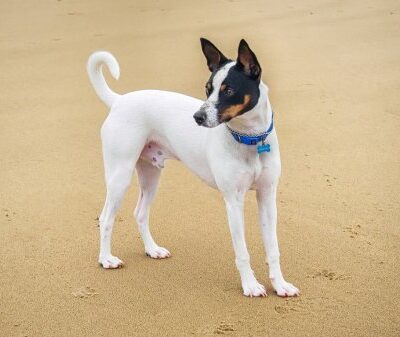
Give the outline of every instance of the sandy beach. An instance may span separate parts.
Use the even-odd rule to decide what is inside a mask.
[[[400,3],[394,0],[318,1],[177,1],[17,1],[0,1],[0,255],[0,337],[86,336],[171,337],[227,335],[240,337],[293,336],[400,336],[399,266],[400,250]],[[278,197],[278,231],[284,277],[301,289],[300,297],[283,299],[274,293],[268,278],[258,221],[255,193],[249,192],[246,201],[246,234],[253,270],[269,292],[267,298],[245,298],[241,292],[222,196],[203,183],[179,162],[168,161],[151,212],[151,226],[155,239],[172,252],[171,259],[155,260],[146,257],[133,214],[138,192],[136,177],[124,200],[114,227],[113,252],[125,262],[125,268],[106,271],[97,265],[99,238],[98,219],[105,197],[100,129],[108,110],[95,94],[86,74],[87,57],[96,50],[108,50],[117,57],[122,73],[118,82],[106,73],[109,85],[120,94],[140,89],[165,89],[205,99],[204,86],[209,76],[198,38],[207,37],[227,55],[235,59],[240,38],[245,38],[257,55],[263,69],[263,80],[269,85],[281,150],[283,168]]]

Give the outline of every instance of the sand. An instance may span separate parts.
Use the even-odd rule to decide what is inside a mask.
[[[0,1],[0,254],[0,336],[215,336],[398,336],[400,332],[399,306],[400,170],[399,154],[400,144],[400,7],[398,1],[260,1],[86,1]],[[286,278],[301,289],[301,297],[285,299],[275,296],[268,280],[258,225],[255,195],[250,192],[246,201],[247,240],[255,273],[268,290],[269,297],[248,299],[242,295],[233,255],[223,202],[219,193],[209,188],[178,162],[167,162],[160,188],[151,213],[152,228],[156,240],[171,251],[173,258],[158,261],[146,258],[132,214],[138,192],[136,178],[122,205],[114,231],[113,252],[127,263],[124,269],[109,271],[97,265],[98,243],[97,218],[102,207],[105,192],[99,130],[108,112],[90,86],[85,69],[86,60],[93,51],[103,49],[111,51],[119,61],[122,73],[119,81],[108,80],[113,89],[121,93],[146,88],[166,89],[204,98],[204,85],[209,75],[198,39],[206,36],[231,57],[235,57],[239,39],[246,38],[262,64],[264,81],[269,84],[282,154],[283,172],[279,190],[279,232],[282,266]]]

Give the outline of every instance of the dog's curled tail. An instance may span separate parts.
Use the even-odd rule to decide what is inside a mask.
[[[106,64],[112,76],[116,79],[118,79],[120,75],[120,70],[119,65],[117,61],[114,56],[110,53],[105,51],[97,51],[92,54],[89,58],[87,64],[87,71],[91,82],[97,94],[104,103],[110,108],[114,102],[120,95],[111,90],[107,84],[104,77],[102,72],[102,68],[103,64]]]

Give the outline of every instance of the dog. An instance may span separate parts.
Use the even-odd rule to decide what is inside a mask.
[[[104,207],[100,216],[100,243],[99,264],[104,268],[120,268],[124,262],[111,253],[111,235],[116,214],[136,168],[140,189],[140,193],[134,213],[147,255],[152,258],[161,259],[170,257],[170,252],[155,242],[149,230],[149,210],[157,189],[164,161],[170,159],[180,160],[208,185],[219,190],[223,195],[226,207],[235,256],[236,266],[239,272],[244,296],[267,296],[265,287],[257,281],[250,264],[250,259],[245,240],[244,215],[244,201],[247,190],[255,190],[259,209],[259,220],[269,268],[269,276],[273,287],[278,296],[296,296],[300,291],[293,285],[285,281],[281,271],[279,250],[276,230],[277,220],[276,195],[281,169],[280,155],[277,136],[273,121],[273,113],[268,96],[268,88],[261,80],[261,68],[256,56],[244,39],[239,42],[237,61],[229,59],[207,39],[201,38],[201,46],[211,75],[205,86],[207,99],[204,101],[178,93],[154,90],[142,90],[120,95],[110,89],[103,76],[102,65],[106,65],[114,78],[118,80],[120,72],[118,63],[113,55],[105,51],[94,52],[88,59],[87,69],[90,80],[98,96],[111,109],[101,129],[101,135],[107,193]]]

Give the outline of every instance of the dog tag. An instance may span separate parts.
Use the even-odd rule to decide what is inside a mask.
[[[263,152],[270,152],[270,144],[261,144],[263,145],[259,145],[257,148],[258,154],[261,154]]]

